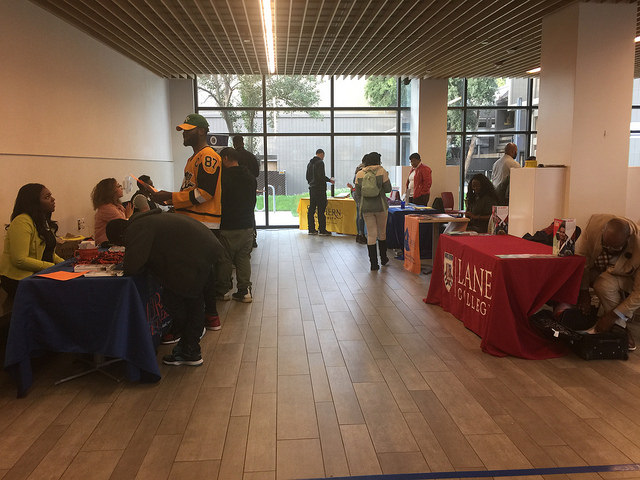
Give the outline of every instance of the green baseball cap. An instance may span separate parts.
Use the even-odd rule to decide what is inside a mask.
[[[191,130],[198,127],[207,128],[208,130],[209,125],[206,119],[201,115],[193,113],[195,114],[189,114],[184,121],[184,122],[176,127],[176,131],[187,130]]]

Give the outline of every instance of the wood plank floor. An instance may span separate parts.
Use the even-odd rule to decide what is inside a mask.
[[[407,273],[396,259],[379,272],[369,272],[366,248],[347,236],[311,237],[297,230],[259,231],[259,248],[252,253],[254,303],[220,302],[223,330],[206,334],[202,341],[204,364],[201,368],[160,366],[163,378],[155,385],[117,383],[95,374],[58,386],[52,383],[76,369],[67,354],[54,354],[34,362],[35,386],[25,399],[15,399],[15,388],[4,371],[0,376],[0,479],[284,479],[434,471],[571,466],[640,462],[640,353],[632,353],[628,361],[584,361],[574,356],[542,361],[492,357],[481,352],[478,338],[440,308],[423,304],[430,277]],[[613,474],[556,475],[561,480],[640,478],[639,471]],[[161,346],[158,358],[171,347]]]

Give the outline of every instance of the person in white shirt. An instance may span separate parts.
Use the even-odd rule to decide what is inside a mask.
[[[505,146],[504,155],[493,164],[491,180],[496,189],[503,181],[510,176],[510,168],[520,168],[521,166],[515,159],[517,156],[518,151],[517,146],[513,143],[509,143]]]

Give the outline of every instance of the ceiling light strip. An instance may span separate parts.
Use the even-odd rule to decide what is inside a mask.
[[[271,74],[275,74],[275,55],[274,44],[273,23],[273,19],[271,5],[271,0],[260,0],[262,17],[263,30],[264,38],[267,54],[268,69]]]

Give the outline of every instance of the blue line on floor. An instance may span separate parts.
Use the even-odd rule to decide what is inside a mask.
[[[581,466],[567,467],[534,468],[528,469],[492,470],[460,471],[436,472],[402,474],[371,475],[340,477],[330,477],[315,480],[422,480],[464,478],[494,477],[517,476],[547,475],[562,474],[585,473],[635,471],[640,470],[640,464],[620,464],[616,465]]]

